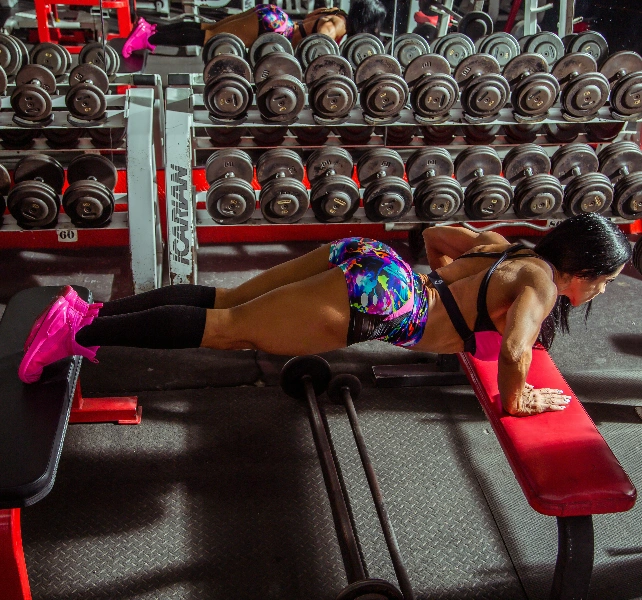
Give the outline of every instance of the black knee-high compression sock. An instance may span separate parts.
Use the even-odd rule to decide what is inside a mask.
[[[188,284],[180,284],[178,285],[166,286],[140,294],[106,302],[100,310],[100,317],[118,315],[142,311],[161,306],[174,305],[191,306],[210,309],[214,307],[216,292],[216,288],[207,286]]]
[[[175,24],[171,24],[166,26],[157,27],[156,32],[149,38],[149,42],[154,45],[173,46],[179,46],[196,45],[203,46],[205,38],[205,30],[201,29],[200,24],[185,22]]]
[[[189,306],[161,306],[144,311],[112,316],[99,316],[89,325],[81,329],[76,336],[76,341],[83,346],[124,346],[144,348],[170,349],[199,347],[204,333],[207,312],[205,308]]]

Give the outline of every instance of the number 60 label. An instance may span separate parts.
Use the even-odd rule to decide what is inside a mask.
[[[57,232],[58,238],[58,242],[78,242],[78,231],[75,229],[59,229]]]

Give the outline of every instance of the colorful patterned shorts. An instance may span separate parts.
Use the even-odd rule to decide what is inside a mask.
[[[268,32],[272,32],[280,34],[291,40],[294,30],[294,24],[291,18],[281,8],[276,5],[268,4],[261,4],[256,6],[254,10],[258,17],[259,21],[259,34]]]
[[[351,316],[348,337],[348,345],[363,341],[376,339],[407,348],[413,346],[422,338],[428,314],[427,296],[423,291],[424,281],[392,248],[378,241],[356,237],[342,239],[332,243],[329,258],[329,267],[338,266],[344,273],[348,289]]]

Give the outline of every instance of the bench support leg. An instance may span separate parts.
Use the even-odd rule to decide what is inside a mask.
[[[78,380],[75,391],[69,423],[85,423],[114,422],[118,424],[140,424],[142,416],[142,407],[137,405],[138,396],[99,398],[83,398],[80,385],[80,380]]]
[[[20,509],[1,509],[0,514],[0,580],[2,584],[2,600],[32,600],[23,550],[20,526]]]
[[[594,559],[594,533],[592,515],[587,516],[557,517],[558,531],[558,554],[550,600],[586,600],[588,594]]]

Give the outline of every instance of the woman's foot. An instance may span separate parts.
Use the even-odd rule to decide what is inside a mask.
[[[28,345],[18,371],[19,378],[25,383],[34,383],[40,379],[44,367],[64,358],[75,355],[80,355],[94,362],[98,362],[95,357],[98,347],[85,348],[75,341],[75,337],[78,331],[93,321],[98,312],[99,307],[95,305],[89,305],[78,298],[82,304],[77,302],[74,290],[67,286],[61,295],[57,296],[49,306],[44,314],[36,321],[28,338]],[[87,308],[87,312],[83,314],[83,303]]]
[[[156,25],[149,24],[144,18],[139,17],[135,27],[127,39],[122,49],[122,54],[124,58],[129,58],[134,51],[148,49],[153,52],[156,46],[149,43],[149,38],[156,32]]]

